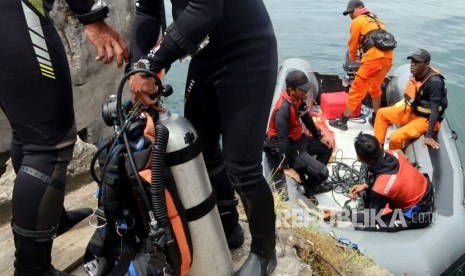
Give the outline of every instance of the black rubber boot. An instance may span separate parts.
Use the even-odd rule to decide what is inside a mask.
[[[252,252],[251,251],[249,255],[241,267],[238,271],[234,273],[234,276],[263,276],[270,275],[275,269],[277,265],[276,251],[273,251],[272,255],[269,257],[260,256]]]
[[[348,130],[347,123],[349,117],[344,116],[344,114],[341,114],[341,117],[336,119],[332,120],[329,121],[329,125],[333,127],[344,131]]]
[[[51,257],[52,241],[38,242],[32,240],[15,234],[14,240],[16,249],[15,254],[15,260],[14,265],[15,269],[14,276],[69,276],[70,274],[56,270],[51,264]]]
[[[66,232],[81,221],[93,213],[93,210],[90,208],[81,208],[72,210],[69,211],[63,210],[57,231],[57,236],[58,236]]]

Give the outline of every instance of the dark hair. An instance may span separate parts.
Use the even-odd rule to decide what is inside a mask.
[[[374,163],[381,155],[383,151],[380,146],[379,142],[373,135],[367,134],[360,132],[355,139],[354,144],[355,150],[360,160],[365,163],[370,164]]]

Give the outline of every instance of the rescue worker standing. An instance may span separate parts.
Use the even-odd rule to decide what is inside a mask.
[[[251,251],[248,258],[237,273],[239,275],[266,275],[271,273],[276,266],[275,239],[275,217],[272,193],[264,177],[261,164],[263,142],[277,75],[277,46],[273,28],[264,4],[262,0],[240,0],[234,1],[212,0],[203,1],[193,0],[171,0],[174,21],[167,29],[166,34],[160,44],[154,47],[157,41],[163,14],[163,0],[138,0],[130,48],[132,55],[131,62],[135,63],[135,68],[143,68],[157,72],[179,59],[187,55],[191,57],[186,85],[184,114],[197,130],[203,143],[202,151],[217,200],[224,230],[230,246],[239,247],[243,242],[243,233],[238,223],[238,215],[236,210],[233,185],[240,196],[246,211],[252,238]],[[148,97],[157,92],[153,78],[135,74],[129,81],[134,98],[146,105],[152,105],[156,102]]]
[[[15,245],[15,275],[69,275],[54,269],[51,263],[52,239],[89,214],[89,210],[66,213],[63,210],[66,170],[72,156],[77,134],[73,106],[73,96],[68,61],[63,45],[51,19],[48,14],[53,6],[53,0],[35,1],[1,0],[0,5],[0,61],[2,65],[0,69],[0,106],[8,119],[12,129],[11,159],[16,175],[12,198],[12,223]],[[106,58],[105,63],[110,63],[116,56],[118,68],[122,66],[125,60],[129,57],[127,46],[118,34],[102,20],[108,15],[108,7],[101,1],[66,0],[70,7],[84,26],[84,31],[89,41],[98,51],[97,61]]]
[[[416,49],[413,54],[406,58],[411,60],[410,71],[412,75],[406,86],[405,93],[405,99],[393,106],[382,108],[378,111],[374,126],[374,133],[380,144],[384,144],[386,134],[388,127],[392,124],[398,124],[402,125],[391,134],[389,144],[389,149],[402,149],[406,140],[415,139],[425,134],[423,145],[432,147],[434,149],[439,149],[439,143],[433,139],[433,132],[440,129],[440,123],[444,117],[444,113],[447,106],[447,101],[445,83],[444,78],[438,70],[430,66],[431,55],[426,49]]]
[[[365,7],[363,2],[358,0],[352,0],[348,3],[346,11],[342,15],[350,15],[352,21],[350,27],[350,37],[348,43],[349,59],[353,61],[360,59],[360,67],[351,86],[345,108],[340,118],[329,121],[329,125],[344,131],[348,129],[347,122],[352,111],[355,110],[367,93],[371,95],[373,111],[371,123],[381,105],[382,90],[381,86],[386,75],[392,66],[393,58],[393,50],[381,50],[370,42],[369,36],[371,32],[381,29],[385,30],[385,25],[373,14]]]
[[[375,179],[373,184],[363,183],[352,186],[348,195],[353,199],[358,198],[365,190],[367,208],[360,210],[349,210],[349,216],[354,223],[360,223],[355,227],[360,230],[373,231],[384,231],[393,232],[410,229],[426,227],[431,223],[434,199],[434,189],[432,184],[426,177],[413,167],[403,155],[395,151],[384,151],[378,143],[376,138],[369,134],[360,133],[356,138],[354,144],[358,160],[367,165],[370,173],[374,175]],[[333,218],[338,215],[335,209],[323,209],[323,219]],[[386,205],[390,208],[390,212],[385,210]],[[375,217],[380,217],[381,221],[377,221]]]
[[[267,151],[274,151],[277,155],[279,159],[280,167],[284,174],[303,184],[305,189],[305,195],[310,198],[315,190],[317,190],[319,185],[327,179],[328,173],[326,166],[331,156],[333,146],[332,141],[322,134],[320,129],[316,127],[314,122],[307,109],[307,105],[305,102],[308,97],[309,92],[315,89],[314,85],[310,83],[305,73],[299,70],[295,70],[288,73],[286,77],[286,88],[281,94],[272,112],[270,120],[264,149]],[[303,133],[302,121],[312,135],[311,137]],[[316,155],[316,160],[312,155]],[[308,166],[312,167],[307,169]]]

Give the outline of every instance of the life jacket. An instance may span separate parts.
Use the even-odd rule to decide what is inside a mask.
[[[427,190],[428,184],[426,177],[417,170],[404,158],[399,156],[396,152],[390,151],[386,151],[386,154],[390,154],[394,156],[399,164],[399,168],[397,173],[383,173],[378,175],[372,188],[372,190],[379,194],[390,198],[389,207],[392,209],[399,208],[405,211],[419,204]]]
[[[161,275],[166,272],[172,275],[187,275],[192,262],[192,244],[186,212],[177,192],[176,185],[169,169],[163,164],[159,165],[160,170],[154,173],[153,166],[154,160],[165,159],[158,157],[156,152],[157,142],[154,121],[148,113],[140,119],[133,123],[135,127],[128,127],[130,133],[129,137],[135,164],[143,187],[138,186],[138,181],[131,168],[128,151],[123,144],[112,138],[110,143],[105,143],[98,151],[102,173],[100,187],[98,195],[99,203],[97,215],[98,219],[95,232],[87,247],[85,257],[85,269],[89,271],[94,270],[91,275]],[[158,190],[158,195],[154,195],[152,188],[154,184],[153,177],[160,179],[164,182]],[[149,215],[152,209],[155,214],[156,221]],[[155,201],[153,197],[163,198],[163,202]],[[117,145],[110,148],[110,144]]]
[[[280,97],[276,103],[271,116],[269,125],[268,130],[268,138],[270,138],[277,135],[277,130],[275,122],[276,111],[281,108],[289,108],[289,127],[288,136],[290,140],[294,141],[298,141],[302,136],[302,132],[303,130],[301,121],[299,117],[307,112],[306,107],[302,107],[302,100],[293,101],[291,97],[287,94],[286,90],[281,92]],[[300,113],[301,110],[304,113]]]
[[[421,81],[417,81],[414,76],[411,76],[407,84],[405,91],[405,98],[408,103],[412,106],[412,112],[417,115],[428,118],[431,113],[430,99],[430,95],[429,91],[423,90],[423,87],[432,76],[438,76],[442,79],[443,83],[443,96],[440,102],[439,107],[439,121],[442,121],[448,104],[447,97],[447,89],[445,85],[444,76],[435,68],[431,67],[430,66],[431,70],[428,75]]]

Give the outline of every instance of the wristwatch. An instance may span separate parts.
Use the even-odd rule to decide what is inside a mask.
[[[144,58],[140,59],[135,63],[134,69],[143,69],[152,71],[152,68],[150,64],[150,61]]]
[[[97,0],[94,4],[91,9],[91,11],[93,11],[103,8],[107,6],[106,2],[103,0]]]
[[[141,69],[148,70],[152,72],[154,72],[155,71],[153,67],[151,65],[149,60],[145,58],[141,58],[134,64],[133,69]],[[142,72],[140,74],[143,76],[147,76],[147,74]]]

